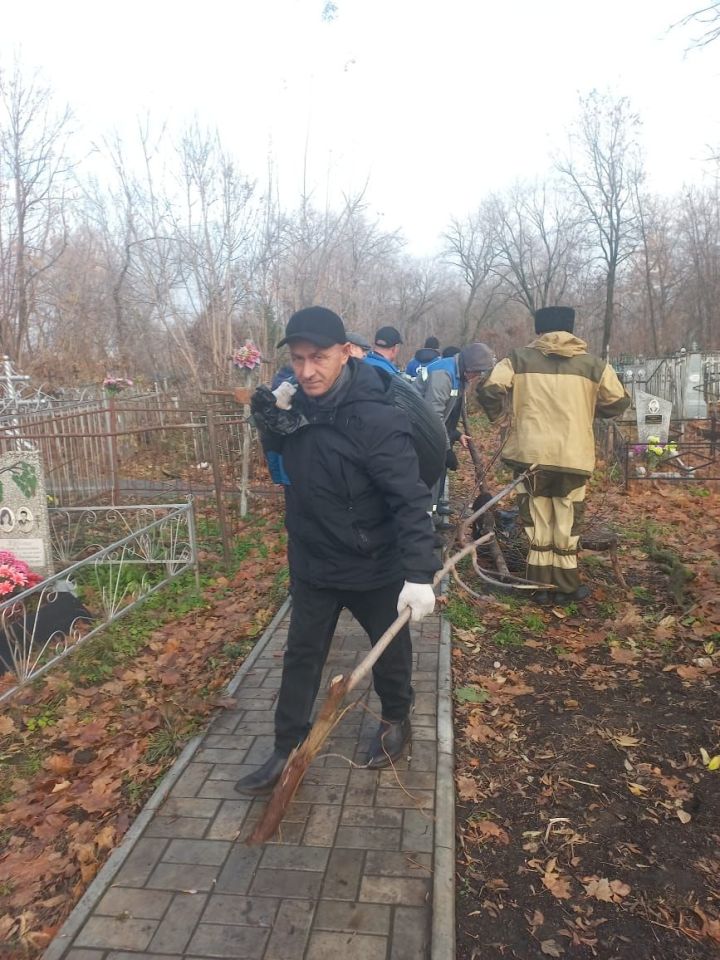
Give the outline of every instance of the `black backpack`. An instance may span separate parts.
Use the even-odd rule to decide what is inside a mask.
[[[412,383],[397,375],[392,375],[376,368],[388,387],[388,397],[393,405],[404,412],[410,421],[413,437],[413,443],[418,457],[421,479],[430,489],[440,477],[445,467],[448,439],[444,424]]]

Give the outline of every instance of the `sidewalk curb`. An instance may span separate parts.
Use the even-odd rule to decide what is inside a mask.
[[[432,923],[431,960],[456,960],[455,912],[455,798],[454,775],[454,744],[452,699],[451,624],[441,615],[438,672],[437,761]],[[447,590],[447,581],[440,589],[443,596]]]
[[[60,960],[89,915],[120,869],[152,817],[192,759],[208,731],[204,731],[190,740],[143,807],[118,846],[112,853],[102,868],[73,909],[43,955],[43,960]],[[242,680],[262,653],[290,607],[291,599],[288,595],[283,603],[233,678],[226,687],[226,695],[233,695]]]

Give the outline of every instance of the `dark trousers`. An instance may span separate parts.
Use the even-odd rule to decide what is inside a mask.
[[[280,690],[275,715],[276,751],[287,756],[309,733],[311,712],[319,689],[322,672],[342,608],[349,610],[367,633],[373,645],[397,617],[397,599],[403,584],[399,581],[370,591],[359,591],[316,588],[296,579],[293,584],[291,617]],[[409,627],[405,625],[373,667],[374,686],[382,705],[382,718],[392,721],[403,720],[410,712],[411,698],[412,651]]]

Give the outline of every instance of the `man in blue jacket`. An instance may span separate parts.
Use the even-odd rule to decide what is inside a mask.
[[[341,610],[347,607],[375,643],[402,610],[408,607],[415,622],[434,610],[433,575],[439,565],[435,552],[428,491],[421,479],[410,424],[405,414],[390,401],[385,380],[367,363],[350,358],[344,324],[334,312],[322,307],[309,307],[292,315],[281,345],[288,344],[298,389],[290,402],[280,402],[264,387],[253,396],[253,414],[269,445],[281,452],[290,483],[286,488],[286,518],[290,574],[293,584],[293,605],[275,718],[275,749],[266,763],[236,784],[239,793],[258,796],[270,791],[280,776],[289,753],[306,738],[323,667]],[[379,768],[402,756],[410,739],[412,648],[407,624],[373,667],[374,686],[382,705],[382,719],[367,756],[367,767]]]
[[[375,335],[373,348],[365,358],[365,362],[393,374],[399,374],[397,362],[399,347],[403,342],[399,331],[391,326],[386,326],[379,329]]]

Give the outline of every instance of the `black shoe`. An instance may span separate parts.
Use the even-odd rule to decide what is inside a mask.
[[[552,600],[551,594],[545,590],[540,590],[533,594],[532,597],[533,601],[539,605],[544,606],[551,604]]]
[[[581,585],[574,591],[570,593],[557,593],[557,601],[561,604],[567,604],[584,600],[590,597],[591,593],[589,587],[585,585]]]
[[[403,756],[410,741],[412,732],[410,720],[407,716],[404,720],[395,722],[382,720],[380,725],[371,743],[366,763],[367,769],[378,769],[386,767]]]
[[[444,501],[439,501],[436,511],[438,515],[443,516],[450,516],[452,512],[451,508],[448,502]]]
[[[275,751],[263,765],[253,772],[242,778],[236,783],[234,789],[241,794],[251,796],[262,796],[270,793],[280,778],[288,758]]]

